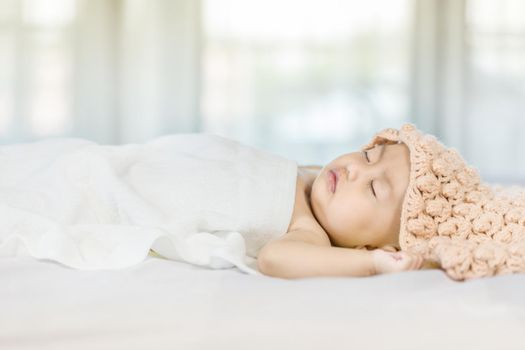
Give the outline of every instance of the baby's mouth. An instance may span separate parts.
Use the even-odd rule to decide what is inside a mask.
[[[336,172],[334,170],[330,170],[328,174],[329,186],[331,192],[334,193],[335,193],[337,185],[338,180],[338,176]]]

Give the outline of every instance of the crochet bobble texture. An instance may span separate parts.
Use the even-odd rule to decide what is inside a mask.
[[[368,149],[383,143],[391,144],[401,142],[405,143],[409,148],[411,165],[409,182],[403,202],[399,238],[399,243],[402,250],[408,250],[422,255],[426,259],[439,265],[453,280],[462,280],[494,275],[525,272],[525,192],[523,188],[515,186],[505,188],[498,185],[491,186],[481,182],[478,172],[473,168],[468,166],[455,149],[445,147],[433,135],[423,134],[411,124],[405,124],[398,130],[389,128],[379,132],[363,149]]]

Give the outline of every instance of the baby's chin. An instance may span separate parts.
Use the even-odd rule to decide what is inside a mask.
[[[321,171],[317,177],[316,177],[312,183],[310,196],[312,200],[316,200],[317,204],[321,203],[324,197],[326,201],[326,198],[329,194],[327,186],[325,182],[325,178],[321,176]]]
[[[315,181],[313,182],[310,194],[310,198],[309,198],[311,210],[313,215],[315,219],[318,223],[325,231],[326,233],[326,226],[324,221],[325,217],[323,209],[323,202],[320,197],[319,193],[319,189],[315,186]]]
[[[320,199],[318,177],[312,184],[312,185],[309,198],[311,208],[314,215],[317,221],[319,221],[319,217],[320,217],[322,212],[321,207],[321,203]]]

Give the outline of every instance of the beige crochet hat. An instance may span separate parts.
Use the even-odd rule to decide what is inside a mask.
[[[420,254],[428,261],[441,267],[451,279],[460,280],[510,273],[525,272],[525,188],[514,186],[505,188],[501,186],[482,183],[476,169],[469,167],[454,148],[447,148],[432,135],[424,134],[411,124],[405,124],[398,130],[390,128],[378,132],[369,143],[361,149],[366,150],[383,143],[390,144],[401,142],[409,146],[411,167],[409,182],[403,202],[400,223],[399,244],[401,249]]]

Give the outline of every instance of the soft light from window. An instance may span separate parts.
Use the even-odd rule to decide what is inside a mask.
[[[75,14],[76,0],[24,0],[23,5],[23,22],[27,24],[46,26],[58,26],[65,25],[74,20]]]
[[[253,0],[204,0],[203,96],[201,104],[204,130],[230,137],[272,150],[287,149],[290,153],[286,155],[296,159],[307,154],[317,158],[330,147],[336,146],[346,150],[351,142],[355,147],[379,127],[385,125],[394,126],[406,121],[409,103],[411,0],[338,1],[334,0],[321,1],[271,0],[262,2]]]

